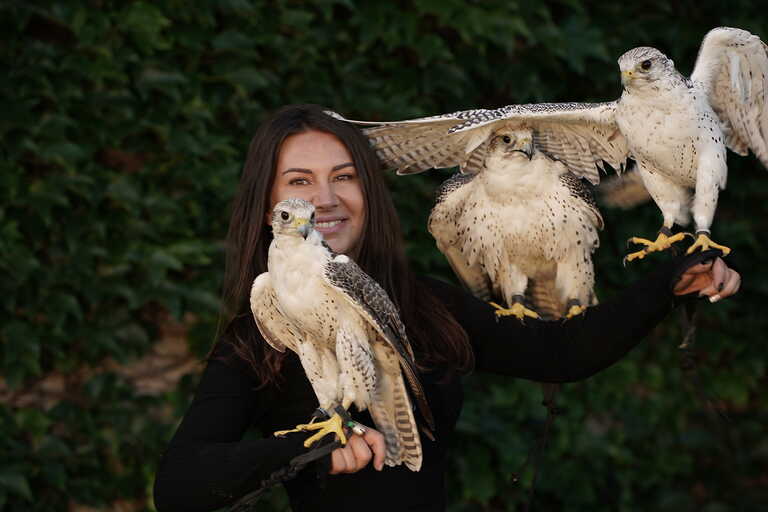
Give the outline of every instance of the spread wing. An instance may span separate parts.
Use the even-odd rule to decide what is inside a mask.
[[[430,429],[434,431],[434,420],[423,389],[417,375],[412,351],[406,335],[405,328],[394,305],[383,288],[364,272],[359,267],[354,261],[343,255],[339,255],[330,260],[325,267],[324,278],[326,283],[340,294],[379,334],[395,351],[398,356],[401,367],[415,399]]]
[[[484,128],[480,130],[449,134],[451,128],[462,122],[492,111],[484,110],[469,110],[448,114],[394,122],[376,122],[349,120],[337,114],[330,114],[342,120],[361,125],[377,125],[363,130],[385,166],[395,169],[399,175],[419,173],[434,168],[446,168],[460,166],[462,172],[472,174],[480,170],[484,162],[492,127]]]
[[[260,332],[266,341],[276,350],[284,352],[286,347],[297,353],[296,347],[302,341],[299,332],[288,318],[280,311],[278,301],[271,283],[269,273],[265,272],[256,277],[252,286],[250,298],[251,309]]]
[[[599,169],[604,171],[604,161],[618,171],[622,171],[629,154],[626,140],[620,131],[615,121],[616,101],[606,103],[551,103],[516,105],[510,105],[493,111],[495,116],[508,124],[514,124],[530,128],[533,132],[535,147],[550,157],[564,163],[570,171],[579,176],[587,179],[593,184],[599,183]],[[500,121],[485,120],[482,116],[471,119],[451,128],[450,132],[461,133],[468,130],[475,130]]]
[[[448,114],[404,121],[381,123],[350,121],[361,125],[379,124],[364,131],[384,163],[397,169],[398,174],[418,173],[433,168],[460,166],[464,173],[473,173],[481,170],[491,135],[502,126],[529,128],[533,131],[535,147],[552,158],[563,162],[574,172],[596,185],[599,181],[599,169],[604,169],[603,162],[607,162],[617,170],[621,170],[628,155],[627,145],[614,120],[616,102],[604,103],[555,103],[512,105],[493,110],[483,109],[460,111]]]
[[[699,82],[704,86],[710,104],[719,117],[725,129],[727,147],[738,154],[746,155],[749,148],[768,169],[768,112],[766,108],[766,96],[768,92],[768,47],[756,36],[746,31],[734,28],[720,27],[710,31],[703,40],[691,79]]]

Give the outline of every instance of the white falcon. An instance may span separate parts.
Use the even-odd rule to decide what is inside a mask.
[[[525,316],[538,317],[541,312],[550,320],[565,315],[568,319],[582,312],[595,301],[592,253],[599,244],[598,231],[604,224],[587,185],[560,163],[535,150],[531,131],[502,128],[490,136],[483,166],[474,174],[456,174],[439,188],[435,205],[429,217],[429,230],[459,279],[477,297],[488,301],[498,296],[506,302],[507,308],[496,305],[498,315],[514,315],[522,320]],[[535,311],[525,307],[525,294],[533,289],[533,280],[541,284],[532,298]],[[555,298],[547,308],[540,298],[541,292]]]
[[[389,465],[405,464],[410,470],[419,471],[422,461],[422,449],[417,425],[403,375],[429,429],[434,429],[434,422],[416,371],[411,348],[396,308],[382,288],[347,256],[334,254],[314,228],[314,206],[307,201],[292,198],[280,202],[273,208],[272,225],[274,237],[268,252],[268,271],[254,279],[250,300],[251,308],[261,334],[274,349],[282,352],[287,348],[297,354],[318,399],[320,409],[332,415],[330,419],[297,426],[296,431],[319,431],[305,441],[307,448],[330,432],[336,433],[342,444],[346,443],[344,428],[349,418],[346,411],[353,403],[360,412],[368,408],[377,428],[385,436],[386,450],[385,463]],[[290,431],[279,431],[274,435],[281,435]]]
[[[637,47],[623,54],[618,61],[624,90],[620,98],[614,102],[512,105],[493,110],[472,110],[402,122],[386,123],[366,131],[383,162],[397,168],[399,173],[419,172],[431,168],[460,164],[465,172],[475,172],[487,151],[490,136],[501,127],[532,129],[535,146],[551,157],[565,163],[571,170],[595,183],[599,180],[598,169],[605,162],[620,170],[629,156],[636,160],[644,185],[663,214],[663,224],[655,241],[634,237],[630,241],[645,245],[643,250],[628,255],[626,260],[644,257],[647,253],[666,249],[683,237],[683,233],[670,236],[674,223],[687,225],[692,213],[697,238],[689,250],[719,248],[727,255],[730,249],[712,242],[709,235],[720,189],[725,187],[727,174],[726,147],[743,156],[750,150],[768,168],[768,113],[765,106],[768,89],[768,49],[759,37],[741,29],[723,27],[712,30],[704,37],[692,76],[686,79],[676,70],[672,61],[655,48]]]

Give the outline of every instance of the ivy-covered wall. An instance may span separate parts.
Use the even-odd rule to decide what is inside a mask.
[[[216,331],[227,211],[252,132],[266,112],[286,103],[319,102],[355,119],[394,119],[520,102],[616,99],[621,94],[616,59],[631,46],[654,45],[673,58],[682,72],[690,73],[703,34],[719,24],[745,28],[768,40],[768,15],[761,3],[744,0],[653,2],[406,0],[386,2],[343,0],[222,0],[217,2],[73,0],[4,0],[0,10],[0,278],[0,510],[152,510],[151,486],[158,457],[192,394],[199,369]],[[672,316],[622,362],[583,383],[565,385],[557,403],[563,408],[539,464],[534,510],[703,510],[708,512],[760,510],[768,503],[768,441],[765,391],[768,278],[765,236],[768,232],[768,175],[755,158],[729,155],[729,188],[722,194],[714,229],[715,238],[730,245],[745,282],[741,294],[718,305],[701,304],[692,371],[677,348],[682,327]],[[467,399],[449,472],[452,511],[521,510],[533,476],[529,465],[517,483],[513,478],[537,442],[545,421],[539,385],[477,374],[466,379]],[[649,203],[629,211],[605,209],[606,226],[596,260],[599,297],[605,301],[664,255],[621,268],[627,237],[654,234],[661,220],[656,207]],[[418,271],[452,278],[424,225],[434,189],[446,171],[389,179],[407,236],[409,255]],[[285,497],[277,490],[266,501],[266,510],[285,510]]]

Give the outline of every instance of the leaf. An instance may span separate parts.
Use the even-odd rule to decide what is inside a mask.
[[[32,493],[27,479],[24,475],[17,473],[12,473],[7,469],[0,469],[0,486],[8,491],[22,496],[28,501],[32,501]]]

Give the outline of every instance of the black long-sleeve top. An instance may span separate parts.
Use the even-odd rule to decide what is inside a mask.
[[[154,499],[158,511],[210,511],[230,504],[305,450],[302,443],[308,434],[296,433],[283,438],[243,439],[247,430],[257,426],[264,435],[305,422],[318,404],[297,357],[291,353],[283,364],[284,385],[257,390],[256,377],[243,361],[225,357],[231,354],[230,344],[221,341],[203,374],[194,399],[163,456],[156,478]],[[618,361],[670,312],[674,305],[672,282],[692,263],[669,263],[629,287],[619,296],[565,322],[545,322],[527,318],[524,324],[513,317],[497,319],[492,307],[458,288],[432,278],[420,281],[442,300],[466,331],[474,351],[476,370],[545,382],[566,382],[584,379]],[[375,471],[371,464],[355,474],[332,475],[319,481],[316,471],[306,469],[285,484],[294,511],[333,510],[440,511],[445,510],[444,473],[448,446],[463,403],[461,380],[437,371],[420,375],[436,423],[435,442],[422,436],[423,466],[418,473],[401,466]],[[368,413],[353,413],[354,418],[364,424],[374,425]]]

